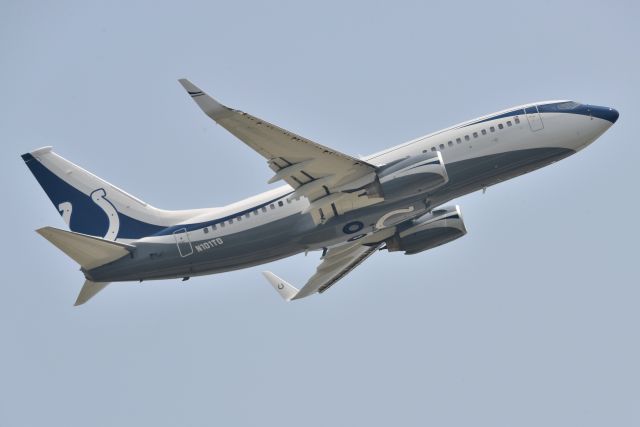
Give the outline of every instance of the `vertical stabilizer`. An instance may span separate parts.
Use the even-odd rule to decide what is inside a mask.
[[[51,147],[44,147],[22,155],[24,161],[56,208],[71,231],[110,240],[135,240],[152,235],[172,225],[182,222],[202,213],[202,210],[191,210],[169,211],[156,208],[133,196],[53,152]]]

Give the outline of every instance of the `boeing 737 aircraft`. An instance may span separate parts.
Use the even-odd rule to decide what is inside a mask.
[[[614,124],[620,115],[615,109],[563,100],[532,103],[515,107],[462,123],[363,158],[356,158],[319,144],[246,113],[222,105],[184,78],[180,83],[204,113],[266,159],[274,174],[269,182],[284,181],[286,185],[224,207],[171,211],[156,208],[97,177],[53,152],[50,146],[21,155],[71,231],[46,226],[36,231],[78,263],[86,279],[75,304],[82,305],[111,282],[179,278],[223,272],[257,265],[309,251],[323,251],[316,271],[302,288],[298,289],[269,271],[264,272],[265,277],[286,301],[324,292],[378,250],[401,251],[407,254],[416,254],[454,240],[467,233],[459,206],[442,206],[453,199],[548,165],[575,153],[590,144]]]

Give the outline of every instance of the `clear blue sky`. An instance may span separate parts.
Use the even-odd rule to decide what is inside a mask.
[[[200,426],[204,425],[353,426],[640,426],[640,368],[638,250],[638,145],[639,7],[636,1],[506,2],[254,2],[42,2],[5,0],[0,5],[0,119],[2,195],[8,206],[1,213],[5,230],[1,256],[4,274],[0,294],[0,426]],[[617,124],[586,151],[549,167],[458,200],[470,234],[452,244],[415,256],[379,253],[324,295],[285,305],[260,275],[261,267],[189,280],[113,285],[84,307],[71,307],[83,280],[74,263],[32,231],[44,225],[65,225],[18,155],[45,145],[150,203],[168,209],[222,205],[266,190],[270,172],[263,159],[205,118],[176,81],[185,76],[222,101],[345,152],[365,155],[473,117],[525,102],[561,98],[615,107],[622,113]],[[313,272],[319,256],[315,253],[274,263],[268,267],[298,285]]]

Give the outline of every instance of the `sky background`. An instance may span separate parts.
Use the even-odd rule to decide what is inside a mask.
[[[11,206],[0,213],[5,229],[0,257],[4,273],[0,293],[0,426],[200,426],[204,425],[353,426],[640,426],[640,293],[638,275],[638,134],[640,7],[637,1],[505,2],[210,2],[42,2],[1,0],[0,5],[0,121],[2,198]],[[191,280],[112,285],[84,307],[72,307],[83,280],[75,263],[32,231],[38,227],[65,225],[18,155],[49,144],[60,154],[157,207],[173,209],[223,205],[266,190],[271,173],[263,159],[203,115],[176,81],[185,76],[222,101],[346,153],[363,156],[450,125],[511,106],[537,100],[568,99],[618,108],[621,119],[589,149],[542,170],[459,199],[469,234],[451,244],[414,256],[383,252],[374,256],[327,293],[290,304],[283,303],[260,274],[264,266]],[[272,263],[268,267],[295,284],[303,284],[315,269],[320,254],[311,253]]]

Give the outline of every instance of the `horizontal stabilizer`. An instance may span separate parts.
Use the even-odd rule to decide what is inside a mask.
[[[95,282],[88,280],[86,280],[78,296],[74,306],[78,306],[83,304],[93,297],[99,292],[105,288],[109,283],[107,282]]]
[[[128,255],[136,247],[129,245],[111,241],[100,238],[50,227],[44,227],[37,230],[37,232],[61,250],[86,270],[90,270]]]
[[[295,297],[298,292],[298,289],[284,280],[280,278],[270,271],[266,271],[262,273],[266,278],[285,301],[289,301]]]

